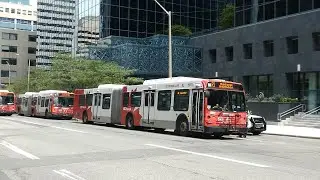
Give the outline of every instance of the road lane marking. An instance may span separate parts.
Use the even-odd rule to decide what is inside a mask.
[[[13,151],[26,157],[30,159],[37,160],[35,159],[40,159],[40,158],[25,151],[24,151],[21,149],[3,140],[0,143],[2,145]]]
[[[45,126],[54,128],[58,129],[62,129],[63,130],[75,132],[82,133],[86,133],[88,132],[73,129],[61,127],[48,125],[39,123],[31,122],[30,121],[18,120],[11,118],[5,118],[3,119],[7,119],[9,120],[27,123],[41,126]]]
[[[161,148],[169,150],[177,151],[200,156],[208,157],[212,158],[217,159],[228,161],[238,163],[252,166],[265,168],[270,167],[270,166],[254,163],[243,161],[233,159],[229,158],[222,157],[208,154],[201,153],[190,151],[174,148],[172,148],[164,146],[153,144],[146,144],[144,145],[155,147]]]
[[[66,177],[73,180],[87,180],[83,178],[74,174],[69,171],[65,169],[60,169],[62,170],[54,170],[52,171],[64,177]]]

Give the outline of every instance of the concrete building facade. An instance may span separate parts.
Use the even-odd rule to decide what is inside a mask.
[[[15,79],[27,76],[28,70],[29,60],[31,68],[35,66],[36,56],[36,15],[36,7],[30,6],[30,5],[7,3],[0,2],[0,44],[1,48],[0,51],[1,65],[0,63],[1,80],[0,78],[2,84],[7,84],[15,81]]]
[[[38,14],[37,19],[38,23],[37,28],[37,37],[38,35],[37,44],[38,42],[37,51],[37,67],[48,67],[51,63],[51,58],[57,53],[70,52],[74,49],[73,47],[76,42],[77,38],[74,36],[78,33],[75,33],[76,30],[75,25],[77,24],[75,16],[75,10],[76,0],[38,0],[37,4],[37,8]]]
[[[274,19],[238,27],[223,31],[195,37],[191,39],[193,45],[203,47],[203,76],[207,78],[216,78],[216,74],[220,78],[242,82],[244,83],[247,93],[254,97],[262,91],[268,98],[275,94],[281,94],[290,97],[308,101],[309,105],[309,109],[320,105],[320,26],[319,22],[320,16],[320,9],[316,9]]]

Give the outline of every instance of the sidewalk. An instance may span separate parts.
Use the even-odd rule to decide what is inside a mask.
[[[267,125],[267,130],[261,133],[266,134],[274,135],[287,136],[298,137],[311,138],[315,138],[320,139],[320,129],[314,128],[301,127],[289,126],[270,125]]]

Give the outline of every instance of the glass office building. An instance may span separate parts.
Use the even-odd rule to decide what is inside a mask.
[[[168,15],[156,4],[154,0],[103,0],[99,1],[95,0],[90,1],[88,0],[79,0],[79,19],[85,16],[96,16],[100,15],[100,37],[103,38],[111,35],[115,36],[134,37],[142,38],[151,36],[156,34],[160,34],[167,30],[168,26]],[[180,24],[189,27],[193,33],[194,32],[202,31],[208,29],[213,29],[217,27],[219,12],[224,5],[226,1],[216,0],[159,0],[158,2],[164,6],[168,11],[172,11],[172,24]]]

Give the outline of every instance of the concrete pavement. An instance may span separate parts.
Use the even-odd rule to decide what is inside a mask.
[[[141,131],[133,131],[118,127],[108,127],[104,125],[87,125],[72,121],[51,120],[14,116],[10,117],[0,117],[0,180],[12,179],[16,180],[25,179],[90,180],[103,179],[185,179],[237,179],[316,179],[320,179],[320,141],[316,139],[304,139],[300,138],[262,135],[258,136],[249,136],[245,139],[232,136],[221,139],[206,139],[176,136],[169,132],[161,134],[155,133],[149,130]]]
[[[267,134],[273,135],[286,136],[299,137],[308,138],[313,138],[320,139],[320,130],[319,128],[301,127],[294,126],[280,125],[267,125],[267,130],[262,133]]]

